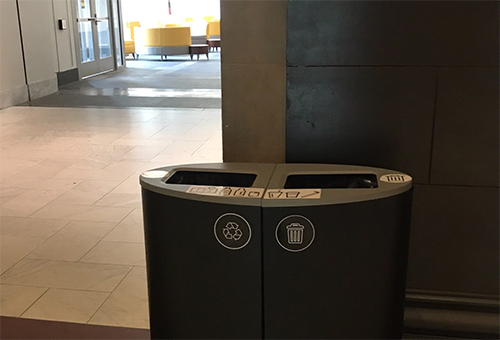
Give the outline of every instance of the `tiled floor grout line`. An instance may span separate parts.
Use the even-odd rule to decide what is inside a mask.
[[[23,317],[24,314],[37,302],[52,288],[48,287],[49,288],[43,287],[39,287],[41,288],[45,288],[47,289],[32,303],[20,314],[20,317]]]
[[[85,256],[91,252],[94,248],[98,246],[100,242],[102,242],[104,238],[108,235],[122,222],[131,214],[133,213],[134,209],[131,209],[133,210],[129,213],[118,222],[116,224],[113,228],[111,228],[109,232],[104,235],[95,245],[91,248],[81,257],[75,262],[80,263],[89,263],[87,262],[80,262]]]
[[[66,227],[72,222],[74,221],[70,220],[67,220],[67,221],[62,228],[61,228],[52,235],[45,240],[39,245],[34,249],[22,258],[20,261],[24,259],[28,258],[29,255],[34,252],[44,244],[54,237]],[[69,261],[67,262],[71,262],[73,261]],[[13,266],[9,268],[9,269],[13,267]],[[66,220],[62,220],[65,221],[66,221]]]
[[[27,258],[29,255],[43,244],[46,242],[56,234],[62,229],[68,225],[71,221],[68,221],[63,227],[51,236],[45,240],[39,245],[34,249],[27,254],[25,255],[6,269],[3,273],[0,274],[0,278],[2,276],[6,273],[12,268],[18,264],[18,263]],[[2,217],[1,215],[0,218]]]
[[[131,272],[133,270],[134,266],[131,266],[131,267],[124,276],[118,283],[115,287],[109,294],[108,296],[103,302],[96,310],[87,321],[86,324],[88,324],[97,313],[116,290],[119,286]]]

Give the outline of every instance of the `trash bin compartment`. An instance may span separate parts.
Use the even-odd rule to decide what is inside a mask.
[[[267,194],[263,200],[263,224],[262,239],[263,245],[264,331],[266,339],[393,339],[402,337],[404,314],[405,283],[408,251],[412,194],[411,177],[391,170],[357,166],[314,164],[278,164],[266,189],[266,193],[285,192],[289,195]],[[398,179],[389,182],[388,177]]]
[[[311,188],[330,189],[353,188],[378,188],[377,177],[375,174],[309,174],[307,175],[301,174],[299,175],[291,175],[287,177],[284,187],[286,189],[298,189]]]
[[[221,186],[244,187],[251,187],[253,184],[257,176],[256,174],[240,173],[212,172],[202,171],[177,171],[167,179],[166,183],[171,184],[203,185],[212,186]]]
[[[265,208],[263,212],[264,277],[264,297],[265,339],[401,339],[403,326],[405,283],[409,229],[401,226],[409,225],[411,193],[407,192],[399,196],[364,202],[318,206]],[[307,248],[310,238],[306,233],[311,224],[315,230],[314,238]],[[284,220],[281,238],[275,229]]]

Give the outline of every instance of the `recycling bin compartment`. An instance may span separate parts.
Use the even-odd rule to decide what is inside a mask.
[[[191,170],[189,171],[177,171],[170,177],[166,181],[167,184],[189,184],[193,185],[216,186],[250,187],[251,187],[254,182],[257,175],[255,174],[231,173],[227,173],[204,171],[195,171]]]
[[[262,314],[261,199],[275,166],[274,164],[223,164],[200,164],[166,167],[145,172],[141,176],[148,282],[151,335],[153,339],[256,339],[263,336]]]
[[[404,303],[412,193],[411,177],[391,170],[354,166],[303,164],[278,164],[270,181],[263,200],[263,271],[264,339],[401,339],[404,319]]]

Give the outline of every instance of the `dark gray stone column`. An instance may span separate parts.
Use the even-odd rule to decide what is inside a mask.
[[[408,317],[435,320],[425,326],[410,321],[438,334],[439,330],[471,336],[487,329],[495,329],[491,322],[499,317],[481,317],[477,312],[498,313],[499,275],[499,2],[492,1],[302,1],[289,0],[287,11],[287,73],[286,162],[344,163],[391,168],[409,173],[414,178],[415,186],[408,279],[408,301],[410,306],[424,307],[424,312],[411,312]],[[425,314],[436,306],[442,310],[453,310],[452,314]],[[446,322],[454,318],[462,324]]]

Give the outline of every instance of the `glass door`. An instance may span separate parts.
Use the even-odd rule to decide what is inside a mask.
[[[80,52],[79,69],[81,77],[85,77],[97,74],[114,69],[114,61],[110,30],[109,4],[107,0],[75,0],[77,7],[77,21],[80,44]]]

